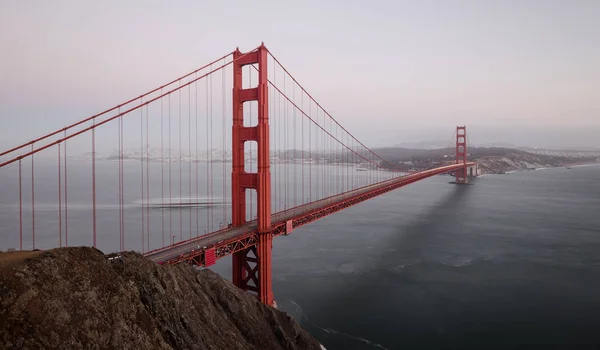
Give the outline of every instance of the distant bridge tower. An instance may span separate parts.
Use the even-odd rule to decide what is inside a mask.
[[[465,164],[465,167],[456,170],[455,173],[456,178],[455,183],[458,184],[467,184],[467,169],[466,165],[467,161],[467,143],[466,126],[457,126],[456,133],[456,163],[458,164],[462,163]]]
[[[233,99],[232,154],[232,226],[243,226],[246,222],[246,190],[256,190],[258,203],[257,207],[258,241],[256,245],[234,253],[232,264],[233,271],[232,275],[233,283],[243,290],[256,293],[261,302],[270,305],[274,305],[274,299],[272,290],[271,277],[272,266],[271,261],[272,242],[271,225],[271,193],[269,137],[268,94],[267,62],[268,52],[265,46],[261,45],[257,50],[243,55],[237,48],[233,55]],[[258,173],[247,173],[244,169],[245,158],[244,153],[244,145],[245,141],[256,141],[258,149]],[[242,67],[251,64],[258,64],[258,86],[242,89]],[[258,125],[248,127],[244,127],[243,103],[249,101],[258,101]]]

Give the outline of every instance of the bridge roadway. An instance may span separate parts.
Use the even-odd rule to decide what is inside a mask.
[[[273,227],[320,210],[334,206],[338,203],[342,203],[371,193],[378,192],[383,189],[384,193],[403,186],[432,176],[453,171],[465,165],[461,164],[453,164],[450,165],[414,173],[383,181],[316,201],[280,212],[271,215],[271,221]],[[257,228],[257,224],[255,220],[238,227],[230,227],[211,233],[184,241],[162,248],[157,249],[146,253],[145,256],[151,260],[158,263],[163,263],[175,260],[180,256],[188,255],[192,252],[201,250],[217,246],[232,239],[252,232],[256,232]],[[378,193],[373,196],[357,201],[360,202],[383,193]],[[466,163],[468,167],[475,163]],[[316,217],[319,218],[328,215],[328,214]],[[217,254],[217,258],[222,256]],[[308,220],[308,222],[316,220]]]

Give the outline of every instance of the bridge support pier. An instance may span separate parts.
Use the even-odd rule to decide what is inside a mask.
[[[466,126],[457,126],[456,133],[456,164],[462,163],[466,165],[465,166],[455,171],[455,178],[456,176],[455,184],[467,184],[467,155]]]
[[[260,301],[268,305],[274,306],[275,302],[272,290],[272,277],[271,270],[272,264],[271,260],[272,254],[272,236],[269,232],[265,234],[259,234],[259,243],[255,246],[237,252],[232,255],[233,283],[239,288],[245,291],[249,291],[257,295]]]
[[[274,305],[271,278],[271,252],[272,248],[271,205],[270,153],[269,140],[268,91],[267,63],[268,52],[265,46],[261,45],[257,50],[244,54],[237,50],[233,53],[233,109],[232,144],[232,226],[240,226],[246,223],[246,190],[256,190],[257,196],[257,222],[259,238],[257,245],[233,254],[233,283],[241,289],[256,293],[260,301],[269,305]],[[256,141],[258,149],[258,168],[256,173],[246,173],[244,166],[245,162],[244,145],[246,141]],[[254,126],[244,127],[243,103],[249,101],[258,101],[258,124]],[[258,72],[258,86],[242,89],[242,66],[257,64]]]

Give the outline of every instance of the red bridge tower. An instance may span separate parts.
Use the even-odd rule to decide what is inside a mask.
[[[233,99],[232,156],[232,226],[240,226],[246,223],[246,190],[257,190],[257,215],[259,238],[259,244],[233,254],[233,283],[242,290],[255,292],[262,303],[273,305],[274,301],[271,282],[271,255],[272,245],[271,222],[271,194],[268,103],[267,52],[266,46],[262,45],[256,50],[244,55],[237,48],[233,55]],[[257,173],[247,173],[244,169],[245,160],[244,153],[244,145],[245,141],[256,141],[258,149],[258,164]],[[242,89],[242,67],[251,64],[258,64],[258,86],[246,89]],[[249,101],[258,101],[258,125],[248,127],[244,127],[243,103]]]
[[[457,126],[456,133],[456,163],[458,164],[463,163],[465,166],[455,171],[456,180],[455,183],[458,184],[467,184],[467,166],[466,166],[467,161],[467,157],[466,136],[466,126]]]

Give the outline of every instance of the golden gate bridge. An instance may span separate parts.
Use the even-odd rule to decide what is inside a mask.
[[[298,81],[262,43],[257,49],[244,53],[237,49],[185,75],[104,111],[0,153],[0,175],[9,201],[14,199],[16,213],[3,222],[2,240],[15,243],[20,250],[43,249],[73,245],[90,245],[106,251],[136,250],[158,264],[188,263],[197,266],[211,266],[218,259],[232,254],[233,283],[241,289],[255,293],[261,302],[272,305],[274,301],[271,283],[271,251],[273,238],[291,233],[297,228],[377,196],[435,175],[454,172],[456,184],[467,184],[467,168],[475,165],[467,160],[467,128],[459,125],[452,136],[456,154],[452,160],[437,167],[411,173],[401,172],[345,129]],[[115,149],[112,155],[104,158],[96,151],[101,143],[110,143]],[[85,161],[72,156],[84,150],[89,151]],[[7,229],[10,220],[17,230]]]

